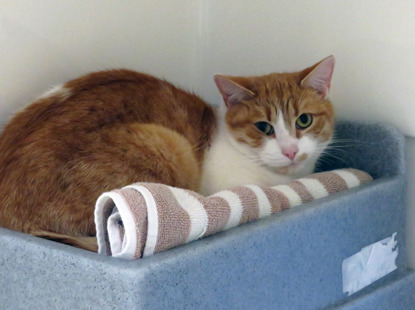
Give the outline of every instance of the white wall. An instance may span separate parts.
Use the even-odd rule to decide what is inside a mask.
[[[4,122],[17,107],[25,105],[33,98],[52,86],[90,71],[111,68],[125,67],[151,73],[168,79],[180,84],[187,85],[193,70],[194,51],[198,38],[197,25],[199,20],[198,11],[199,5],[197,1],[168,0],[164,1],[142,0],[138,1],[78,0],[57,1],[53,0],[2,0],[0,4],[0,71],[2,75],[0,86],[0,120]]]
[[[0,71],[2,75],[0,86],[0,122],[5,123],[11,114],[48,88],[89,71],[117,67],[126,67],[151,73],[168,79],[199,94],[212,104],[221,101],[212,81],[212,74],[219,72],[230,74],[261,74],[273,71],[287,71],[305,68],[332,53],[337,59],[331,94],[338,115],[345,118],[379,120],[393,124],[409,136],[415,137],[415,122],[411,120],[415,112],[415,89],[412,85],[415,75],[415,2],[411,0],[302,1],[298,0],[142,0],[138,1],[82,0],[2,0],[0,7]],[[415,139],[408,138],[409,182],[410,189],[408,219],[408,241],[411,265],[415,266]]]

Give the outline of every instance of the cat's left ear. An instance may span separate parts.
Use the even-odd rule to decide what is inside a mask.
[[[238,79],[238,78],[222,75],[218,74],[214,76],[214,80],[223,98],[225,103],[228,108],[243,101],[250,100],[255,97],[255,93],[242,85]]]
[[[329,56],[318,63],[312,67],[305,70],[312,70],[306,76],[306,77],[302,79],[300,85],[307,88],[312,88],[316,90],[325,98],[326,98],[329,92],[333,72],[335,63],[335,59],[334,56]]]

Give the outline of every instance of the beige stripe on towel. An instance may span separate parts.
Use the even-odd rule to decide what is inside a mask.
[[[156,202],[159,217],[158,230],[158,238],[154,253],[157,253],[166,248],[184,244],[189,236],[191,224],[190,219],[188,214],[177,201],[167,186],[159,184],[152,186],[148,185],[146,186],[152,194]]]

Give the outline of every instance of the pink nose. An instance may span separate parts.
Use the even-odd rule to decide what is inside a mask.
[[[293,160],[296,155],[298,151],[298,147],[295,145],[291,145],[291,146],[283,148],[282,151],[282,152],[285,156],[291,160]]]

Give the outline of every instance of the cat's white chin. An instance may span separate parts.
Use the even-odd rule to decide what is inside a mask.
[[[283,165],[279,164],[264,164],[264,166],[270,170],[280,174],[287,175],[294,175],[308,173],[313,171],[315,164],[311,162],[298,162],[292,161],[287,164]]]
[[[254,184],[265,187],[288,183],[296,178],[305,176],[312,173],[314,169],[314,161],[310,160],[299,162],[294,162],[288,159],[280,162],[278,168],[274,165],[278,162],[272,160],[274,167],[267,165],[257,157],[253,160],[248,156],[241,152],[242,144],[237,149],[234,145],[237,143],[229,143],[229,136],[222,130],[215,138],[212,143],[211,148],[207,151],[203,168],[202,180],[200,188],[200,194],[208,195],[236,186],[248,184]],[[281,163],[286,164],[285,167],[281,167]]]

